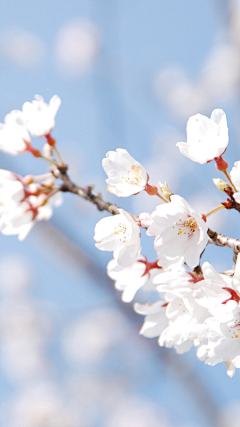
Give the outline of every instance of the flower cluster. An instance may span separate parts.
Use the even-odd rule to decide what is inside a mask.
[[[222,158],[228,146],[228,127],[225,113],[220,109],[213,110],[210,118],[198,114],[190,118],[187,124],[187,142],[177,142],[180,152],[190,159],[201,164],[208,163],[214,160],[218,171],[223,172],[228,182],[218,178],[213,179],[215,185],[228,196],[227,200],[207,213],[198,213],[182,196],[173,194],[166,183],[159,182],[159,187],[148,183],[150,178],[144,167],[123,148],[108,152],[102,163],[107,176],[107,191],[119,197],[134,196],[142,191],[161,200],[152,212],[142,212],[137,216],[102,200],[101,196],[92,194],[92,187],[83,188],[71,182],[67,172],[67,167],[63,161],[51,132],[55,125],[55,117],[61,102],[58,96],[53,96],[48,104],[37,94],[33,103],[25,102],[21,110],[15,110],[5,116],[4,124],[0,124],[0,150],[13,155],[27,152],[45,161],[51,170],[39,176],[27,175],[23,177],[7,170],[0,169],[0,231],[6,235],[17,235],[21,241],[37,221],[50,219],[54,206],[58,206],[62,203],[61,192],[72,192],[95,204],[99,210],[107,210],[115,215],[100,219],[95,228],[96,247],[101,250],[113,252],[113,259],[108,263],[107,274],[114,280],[116,289],[122,292],[122,301],[131,302],[140,288],[155,294],[153,303],[142,304],[134,303],[135,312],[146,316],[140,333],[147,337],[158,337],[159,346],[173,347],[179,353],[187,352],[192,346],[197,347],[197,357],[211,366],[224,361],[229,376],[234,375],[235,369],[240,367],[240,254],[240,242],[226,237],[222,244],[234,249],[235,268],[220,275],[208,262],[201,263],[201,257],[210,239],[213,244],[213,237],[220,236],[208,228],[207,220],[210,215],[224,208],[240,210],[240,161],[236,162],[228,174],[228,163]],[[150,262],[145,255],[141,254],[141,229],[152,239],[157,258]],[[32,142],[34,137],[45,137],[42,151],[33,147]]]
[[[122,301],[131,302],[140,288],[155,293],[155,302],[143,304],[135,303],[134,307],[136,312],[146,317],[140,333],[149,338],[158,337],[159,346],[172,347],[179,353],[184,353],[193,346],[197,346],[197,356],[207,364],[212,365],[222,362],[226,363],[228,376],[234,375],[235,368],[240,367],[240,255],[238,256],[235,269],[228,274],[219,274],[207,261],[201,266],[201,256],[209,241],[207,220],[208,216],[225,207],[239,210],[240,194],[240,162],[236,162],[229,176],[227,170],[228,164],[222,157],[228,146],[228,130],[225,112],[219,109],[212,111],[211,119],[199,114],[190,118],[187,125],[187,143],[176,143],[181,153],[192,160],[201,164],[215,161],[217,169],[225,174],[229,183],[214,178],[214,183],[229,196],[226,202],[207,213],[198,213],[181,197],[172,193],[166,184],[158,183],[162,194],[155,187],[148,184],[149,176],[142,165],[138,162],[124,149],[108,152],[102,163],[108,177],[106,181],[108,185],[107,190],[119,197],[134,195],[144,190],[150,195],[157,195],[162,201],[152,213],[142,212],[136,217],[122,209],[118,209],[117,216],[104,218],[97,223],[95,230],[96,247],[102,250],[113,251],[113,259],[108,263],[107,273],[115,282],[115,287],[122,292]],[[154,237],[154,248],[156,252],[156,260],[150,263],[146,257],[140,254],[140,232],[142,228],[146,228],[146,235]]]
[[[49,219],[52,215],[52,207],[61,205],[62,199],[60,189],[56,187],[55,168],[56,164],[51,158],[51,148],[55,146],[55,140],[51,137],[50,133],[55,125],[55,117],[61,102],[59,97],[55,95],[51,99],[48,105],[41,96],[37,95],[32,103],[28,102],[23,104],[22,110],[14,110],[5,116],[4,124],[0,123],[0,150],[12,155],[29,152],[36,157],[40,157],[51,164],[51,172],[38,176],[29,175],[22,177],[12,172],[0,169],[0,230],[3,234],[10,235],[18,235],[19,240],[23,240],[33,226],[36,221]],[[32,146],[32,137],[40,137],[44,136],[47,140],[43,150],[46,154],[46,156]]]

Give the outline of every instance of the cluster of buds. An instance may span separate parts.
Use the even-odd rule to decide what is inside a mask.
[[[229,182],[214,178],[215,185],[229,197],[226,202],[206,213],[198,213],[181,197],[172,193],[167,184],[159,183],[160,193],[156,187],[149,184],[149,176],[143,166],[138,162],[124,149],[109,152],[103,160],[103,167],[108,176],[107,182],[109,191],[119,197],[125,197],[145,191],[150,195],[156,195],[162,200],[162,204],[158,205],[152,213],[144,212],[136,217],[120,208],[116,216],[103,218],[96,224],[95,233],[96,247],[102,250],[113,251],[113,259],[108,263],[107,273],[115,282],[115,287],[122,292],[122,301],[127,302],[132,301],[137,291],[143,289],[154,292],[154,302],[144,304],[134,303],[135,312],[146,316],[140,333],[149,338],[158,337],[159,346],[173,347],[179,353],[184,353],[193,346],[197,346],[197,357],[210,365],[226,362],[228,376],[233,376],[236,368],[240,367],[240,255],[236,257],[236,268],[227,274],[219,274],[207,261],[200,266],[201,255],[209,242],[207,217],[223,208],[234,208],[239,210],[240,192],[240,162],[236,162],[229,176],[227,163],[222,157],[227,148],[229,139],[226,115],[220,108],[212,112],[211,118],[198,114],[190,118],[187,125],[187,142],[177,142],[180,152],[190,159],[201,164],[208,163],[214,160],[218,171],[223,171]],[[141,228],[145,228],[148,236],[154,237],[154,248],[156,252],[156,260],[150,263],[145,256],[141,255]]]

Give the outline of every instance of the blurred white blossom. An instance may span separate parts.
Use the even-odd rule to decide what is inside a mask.
[[[77,76],[91,67],[94,62],[99,51],[101,42],[99,32],[94,23],[86,20],[76,19],[65,24],[58,32],[56,40],[55,52],[59,70],[65,74],[71,76]]]
[[[43,41],[35,35],[28,31],[22,28],[17,28],[11,27],[1,34],[0,39],[0,53],[2,57],[6,59],[15,65],[24,68],[34,68],[38,66],[43,61],[45,54],[45,47]]]

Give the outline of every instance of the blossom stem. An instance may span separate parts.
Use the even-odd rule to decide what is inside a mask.
[[[226,169],[224,172],[223,170],[223,172],[232,186],[235,192],[237,192],[237,190],[231,179],[230,175],[228,173]]]
[[[43,159],[44,160],[45,160],[50,163],[54,165],[55,166],[57,166],[57,163],[54,161],[42,155],[38,156]]]
[[[36,176],[33,176],[33,181],[35,182],[44,180],[48,178],[52,177],[52,173],[50,172],[48,173]]]
[[[59,151],[55,145],[52,146],[52,147],[55,151],[60,161],[60,164],[63,165],[64,163]]]
[[[50,198],[56,194],[60,191],[60,188],[56,188],[58,189],[55,189],[52,191],[47,195],[46,196],[46,197],[44,201],[40,206],[44,206]]]
[[[160,192],[157,192],[156,194],[160,199],[161,197],[161,201],[162,199],[165,203],[169,203],[170,202],[158,193]]]
[[[224,208],[226,207],[222,205],[219,206],[213,209],[206,214],[206,218],[207,217],[213,214],[214,213],[215,213]]]

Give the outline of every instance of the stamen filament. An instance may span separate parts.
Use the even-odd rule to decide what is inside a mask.
[[[222,205],[219,206],[213,209],[206,214],[206,218],[207,217],[213,214],[214,213],[215,213],[220,210],[226,207]]]
[[[224,172],[223,170],[223,172],[232,186],[235,192],[237,192],[237,190],[231,179],[230,175],[228,173],[226,169]]]
[[[52,146],[52,147],[55,151],[60,161],[61,165],[65,164],[64,163],[61,156],[59,151],[55,145]]]

